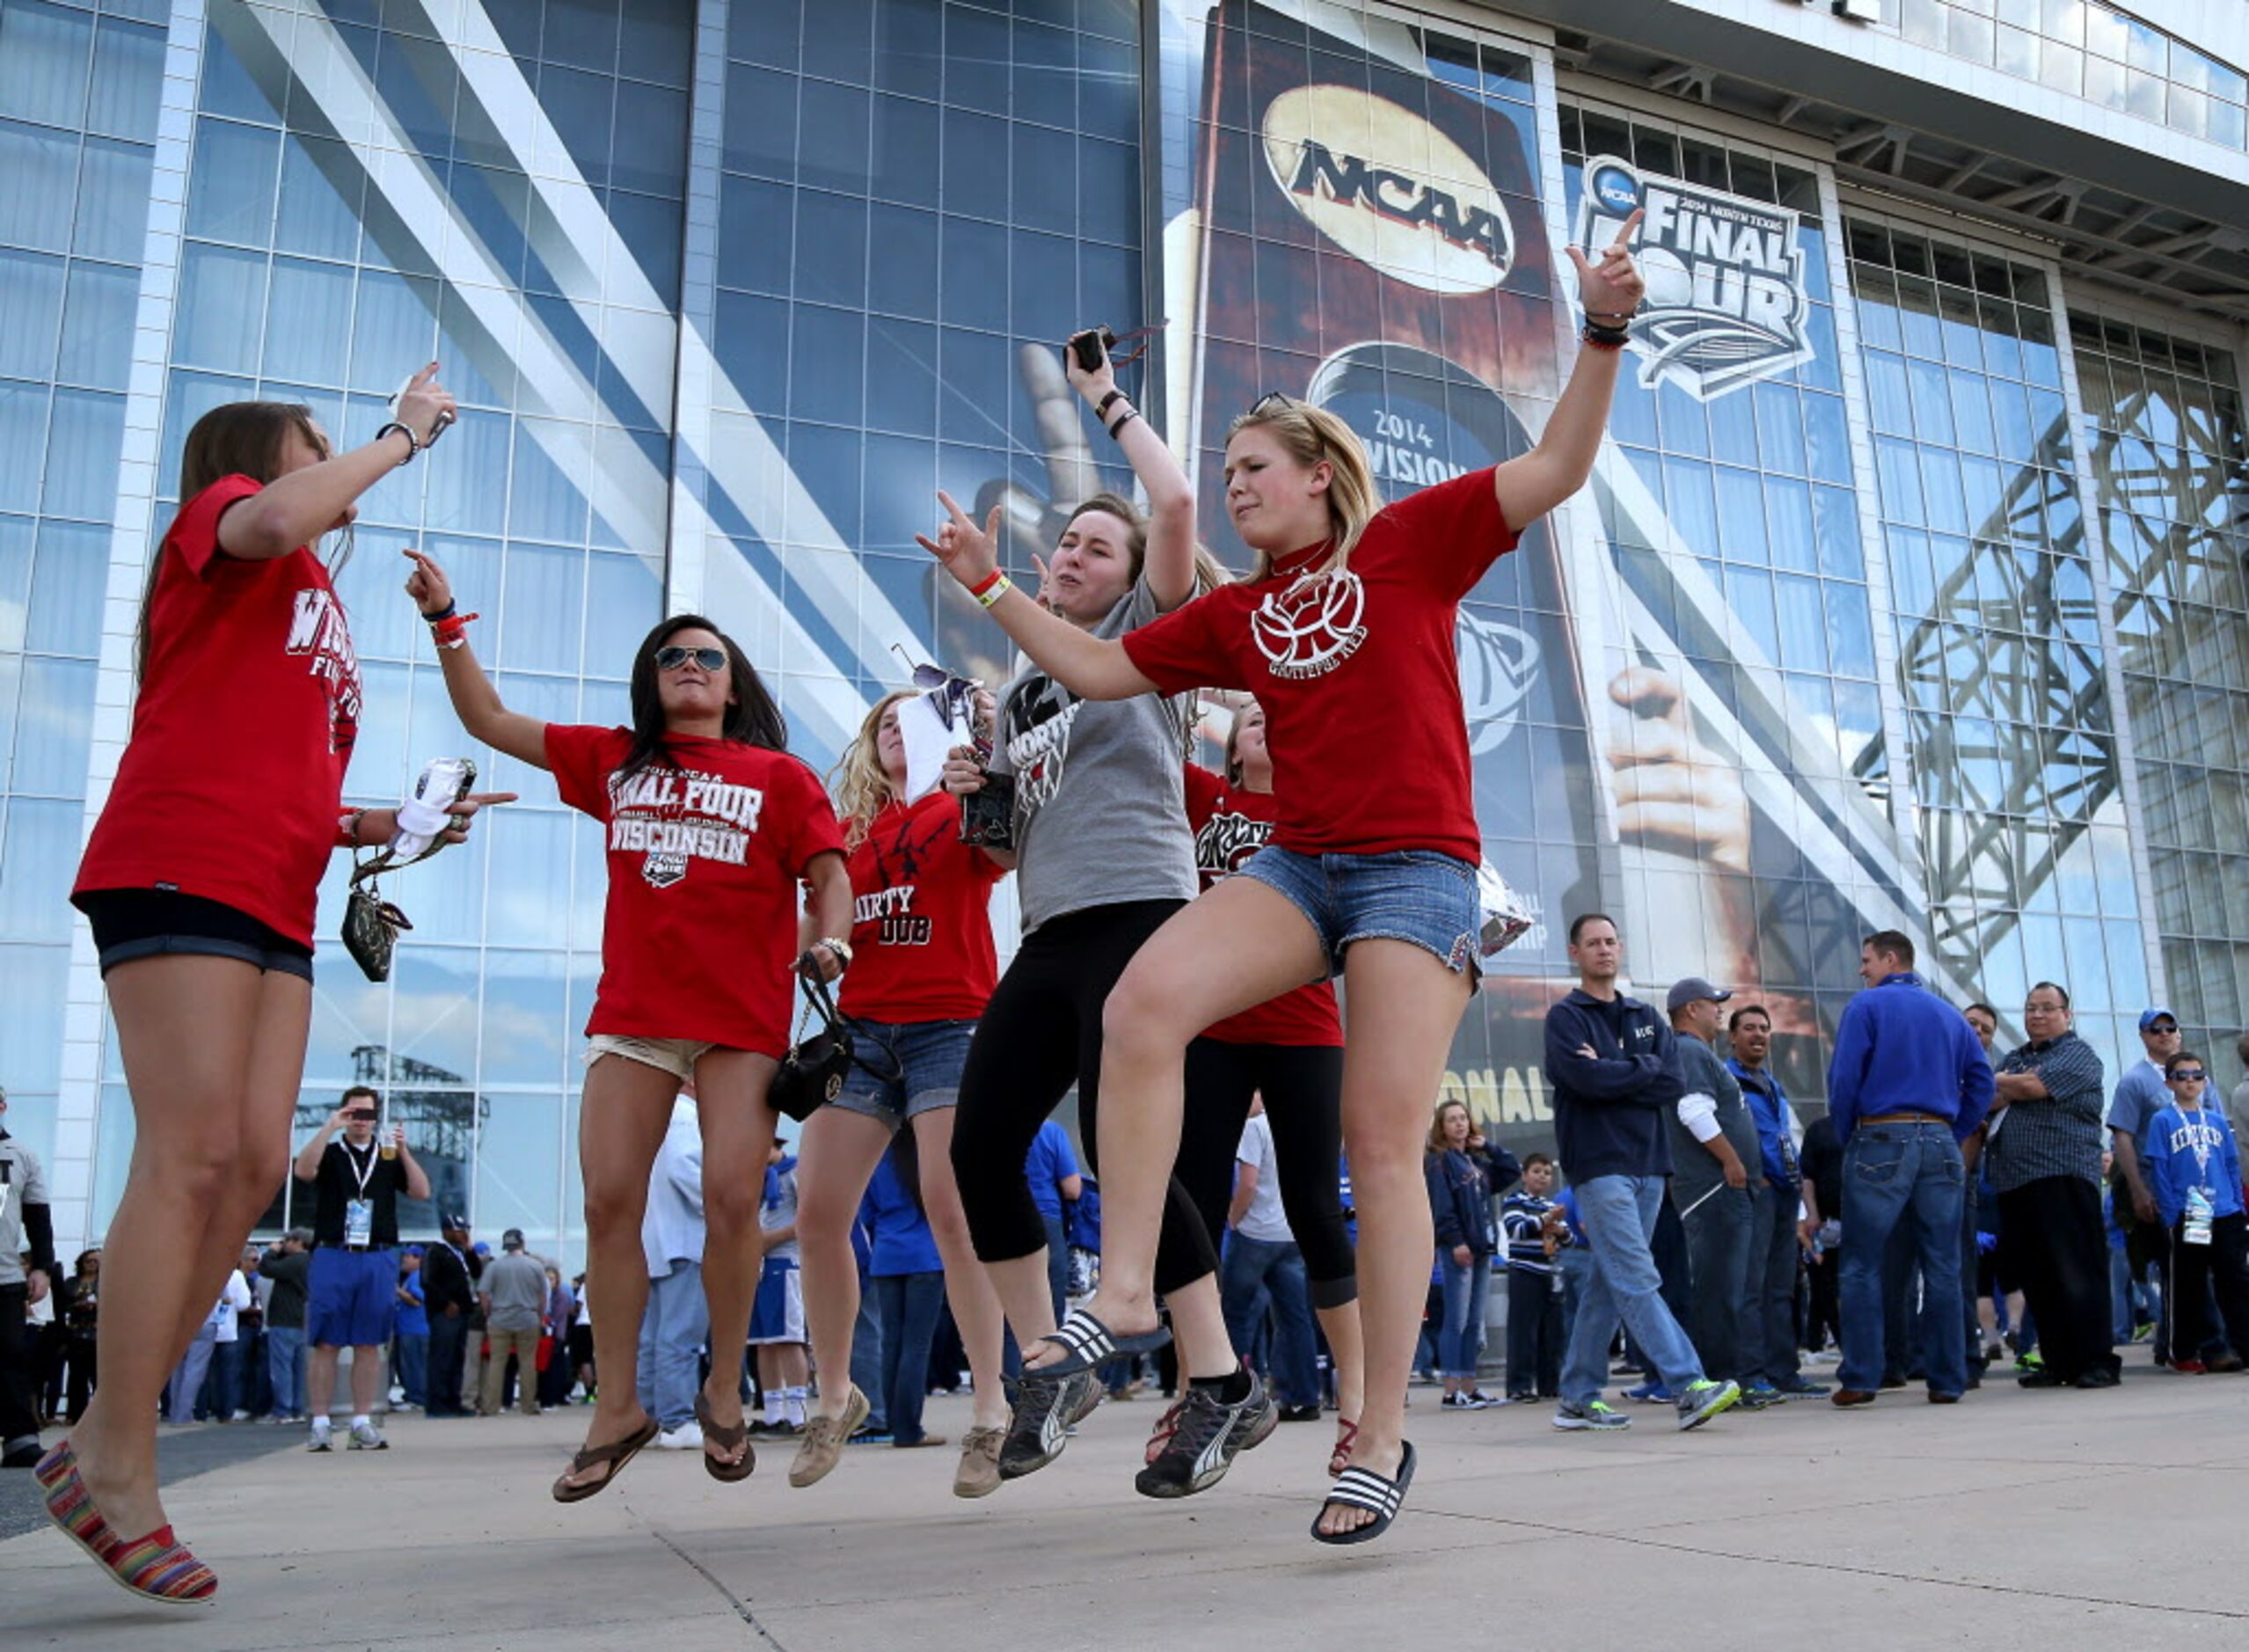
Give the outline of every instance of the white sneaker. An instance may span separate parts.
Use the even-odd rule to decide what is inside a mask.
[[[316,1424],[310,1429],[307,1449],[310,1452],[328,1452],[332,1450],[331,1428],[325,1424]]]
[[[350,1430],[349,1449],[354,1451],[367,1450],[383,1451],[388,1449],[387,1441],[376,1429],[371,1422],[354,1422]]]
[[[700,1450],[702,1435],[699,1427],[692,1420],[672,1429],[661,1431],[652,1443],[654,1449],[673,1451]]]

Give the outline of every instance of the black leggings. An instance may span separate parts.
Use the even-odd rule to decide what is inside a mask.
[[[1177,1169],[1209,1232],[1223,1232],[1232,1192],[1234,1163],[1253,1094],[1262,1093],[1272,1128],[1280,1192],[1288,1222],[1305,1263],[1316,1308],[1346,1305],[1357,1298],[1355,1254],[1346,1227],[1339,1186],[1341,1159],[1340,1102],[1343,1055],[1341,1047],[1231,1043],[1202,1037],[1190,1044],[1187,1056],[1184,1128]]]
[[[1028,1191],[1024,1162],[1039,1128],[1075,1082],[1077,1087],[1080,1129],[1090,1163],[1098,1175],[1098,1114],[1103,1009],[1109,993],[1142,944],[1185,903],[1157,899],[1089,908],[1051,920],[1026,938],[979,1020],[964,1065],[954,1119],[951,1160],[978,1259],[991,1264],[1033,1255],[1047,1245],[1047,1227]],[[1208,1231],[1175,1173],[1170,1183],[1154,1275],[1156,1290],[1172,1292],[1216,1272],[1218,1260]]]

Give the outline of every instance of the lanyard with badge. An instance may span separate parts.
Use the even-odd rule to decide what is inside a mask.
[[[370,1142],[363,1166],[347,1142],[340,1142],[355,1183],[357,1195],[347,1200],[345,1206],[345,1246],[363,1249],[370,1246],[374,1207],[374,1202],[368,1195],[368,1188],[379,1157],[379,1149]]]
[[[2182,1244],[2207,1246],[2212,1243],[2213,1203],[2208,1193],[2208,1173],[2211,1149],[2209,1137],[2215,1131],[2202,1123],[2202,1107],[2190,1110],[2180,1108],[2190,1149],[2197,1164],[2198,1183],[2188,1190],[2184,1209],[2180,1237]]]

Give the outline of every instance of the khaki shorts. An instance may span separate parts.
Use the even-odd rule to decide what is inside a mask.
[[[591,1036],[583,1059],[588,1067],[604,1056],[614,1056],[661,1070],[685,1082],[693,1080],[695,1064],[701,1055],[716,1047],[709,1042],[678,1039],[655,1039],[625,1035],[595,1034]]]

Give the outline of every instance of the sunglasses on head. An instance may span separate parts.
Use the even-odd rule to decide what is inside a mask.
[[[1267,391],[1253,405],[1249,413],[1253,416],[1265,411],[1269,406],[1276,404],[1284,411],[1298,405],[1296,400],[1284,393],[1277,391]]]
[[[668,645],[656,650],[654,662],[661,671],[678,670],[691,659],[703,671],[715,673],[727,666],[727,657],[724,649],[715,647],[688,647],[675,645]]]
[[[2206,1073],[2202,1070],[2177,1070],[2169,1075],[2170,1082],[2175,1083],[2188,1082],[2201,1082],[2206,1079]]]

